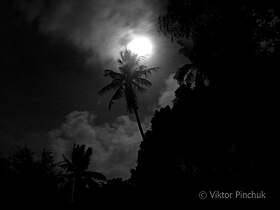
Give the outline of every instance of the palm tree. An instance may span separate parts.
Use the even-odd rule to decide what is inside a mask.
[[[99,91],[99,94],[102,95],[112,90],[115,90],[115,92],[109,103],[109,110],[110,110],[115,101],[120,99],[124,96],[126,100],[127,107],[127,111],[130,113],[134,112],[141,135],[144,140],[144,134],[139,117],[138,112],[138,103],[137,98],[136,91],[143,92],[146,90],[143,86],[149,87],[153,84],[149,80],[145,79],[154,71],[160,70],[158,67],[151,68],[147,68],[146,66],[142,64],[145,59],[145,57],[135,54],[128,50],[120,52],[120,59],[118,59],[119,68],[119,72],[116,72],[107,68],[104,72],[104,76],[112,79],[111,83],[107,85]]]
[[[198,88],[203,88],[207,86],[208,79],[205,73],[194,64],[186,64],[181,67],[178,70],[175,74],[174,77],[174,79],[176,79],[179,85],[183,85],[184,84],[189,88],[193,89],[195,86],[196,90]]]
[[[92,154],[92,148],[90,147],[85,150],[85,145],[81,145],[81,146],[74,144],[71,156],[71,160],[67,159],[64,155],[62,155],[64,160],[60,163],[60,165],[65,171],[65,172],[64,176],[70,181],[72,185],[71,196],[71,202],[74,202],[74,195],[77,187],[83,188],[82,187],[101,185],[104,182],[106,181],[106,177],[102,174],[101,173],[88,171],[88,169],[90,162],[90,158]]]

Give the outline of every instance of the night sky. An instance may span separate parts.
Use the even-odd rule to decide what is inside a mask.
[[[45,147],[53,146],[59,157],[60,153],[68,154],[74,142],[80,144],[85,144],[93,148],[93,163],[92,168],[103,173],[108,177],[119,177],[128,178],[130,169],[135,167],[137,155],[141,138],[134,115],[126,112],[125,100],[118,101],[109,112],[108,105],[111,94],[104,96],[99,96],[97,92],[109,82],[103,75],[103,71],[107,68],[117,70],[116,60],[119,56],[119,52],[137,35],[143,35],[151,40],[153,47],[153,53],[146,63],[147,67],[160,67],[160,71],[152,75],[149,80],[154,84],[145,94],[139,96],[139,113],[145,130],[149,129],[151,117],[155,109],[170,104],[174,96],[174,92],[178,85],[172,78],[177,69],[186,62],[186,58],[178,54],[178,46],[165,37],[161,36],[157,30],[157,18],[165,6],[165,1],[157,0],[124,0],[120,1],[108,0],[58,0],[54,1],[2,0],[0,4],[0,24],[1,28],[0,39],[0,69],[1,73],[0,90],[1,109],[0,136],[0,151],[3,155],[10,156],[17,147],[27,146],[38,153]]]

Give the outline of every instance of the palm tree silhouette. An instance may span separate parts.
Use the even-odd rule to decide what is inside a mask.
[[[181,67],[178,70],[175,74],[174,77],[174,79],[176,79],[179,85],[183,85],[184,84],[189,88],[193,89],[195,86],[195,88],[199,87],[203,87],[207,86],[207,81],[206,83],[207,78],[206,74],[200,69],[199,69],[197,65],[193,64],[186,64]]]
[[[85,145],[81,145],[81,146],[74,144],[71,156],[71,160],[67,159],[64,155],[62,155],[64,160],[60,163],[60,166],[65,170],[65,174],[64,175],[67,179],[67,180],[71,182],[72,186],[71,193],[71,202],[74,202],[74,195],[77,187],[81,187],[101,185],[102,183],[106,181],[106,177],[102,174],[97,172],[88,171],[88,169],[90,162],[90,158],[92,154],[92,148],[90,147],[85,150]]]
[[[136,117],[137,123],[142,137],[144,140],[144,134],[139,117],[138,112],[138,103],[137,98],[136,91],[143,92],[146,90],[143,86],[149,87],[153,84],[150,81],[146,79],[153,71],[159,70],[159,67],[149,68],[142,64],[145,59],[145,57],[137,55],[126,49],[120,53],[120,59],[118,59],[119,68],[119,72],[116,72],[107,68],[104,72],[104,76],[112,79],[111,83],[107,85],[99,91],[99,94],[102,95],[112,90],[116,91],[109,103],[109,111],[115,100],[120,100],[124,95],[126,100],[127,106],[127,111],[130,113],[134,112]]]

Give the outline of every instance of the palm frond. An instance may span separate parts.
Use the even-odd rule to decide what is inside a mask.
[[[121,79],[117,79],[113,80],[110,84],[107,85],[98,92],[100,94],[98,95],[103,95],[112,90],[116,90],[118,88],[122,85],[123,78]]]
[[[90,157],[92,154],[92,150],[89,146],[86,151],[86,146],[84,145],[78,145],[74,144],[71,157],[72,161],[72,165],[73,169],[72,170],[76,172],[79,172],[87,170],[88,167],[90,162]]]
[[[138,67],[136,72],[137,72],[135,75],[136,78],[142,77],[146,78],[152,74],[154,72],[158,71],[159,69],[159,67],[156,67],[147,69],[147,67],[142,65]]]
[[[195,67],[195,65],[193,64],[187,64],[185,65],[178,69],[179,70],[175,73],[174,78],[175,79],[177,80],[180,85],[182,85],[185,81],[185,79],[189,77],[190,74]]]
[[[92,153],[92,148],[90,147],[88,147],[84,155],[85,158],[88,159],[91,157]]]
[[[136,62],[137,60],[137,64],[140,65],[146,61],[148,59],[144,56],[138,56]]]
[[[106,69],[104,72],[104,76],[107,77],[109,77],[113,79],[118,79],[123,77],[123,74],[119,73],[109,69]]]
[[[125,51],[121,51],[120,54],[121,59],[118,60],[122,61],[122,64],[125,60]]]
[[[148,80],[143,78],[136,78],[132,80],[136,83],[136,84],[148,87],[149,87],[153,84]]]
[[[146,89],[133,81],[132,82],[136,90],[142,93],[146,91]]]
[[[69,160],[62,154],[63,158],[63,162],[62,160],[59,164],[60,167],[68,171],[73,171],[74,168],[72,162]]]
[[[72,172],[67,172],[60,175],[64,177],[63,178],[69,179],[70,180],[74,178],[75,174]]]
[[[123,65],[123,60],[121,59],[117,59],[117,61],[119,65]]]
[[[127,49],[125,51],[121,51],[120,54],[120,58],[116,60],[118,61],[116,62],[118,62],[120,66],[127,65],[133,66],[134,65],[141,65],[139,64],[145,61],[145,57],[143,56],[139,56],[131,51]]]
[[[113,105],[115,100],[120,100],[118,99],[122,98],[124,92],[124,88],[123,85],[120,85],[119,87],[111,99],[109,103],[109,110],[111,109],[112,105]]]
[[[72,155],[71,153],[72,163],[74,166],[75,167],[79,165],[80,165],[82,154],[85,146],[83,145],[79,146],[81,145],[74,144],[73,146]]]
[[[84,169],[86,170],[88,167],[90,163],[91,156],[93,152],[92,153],[92,148],[90,147],[89,146],[83,156],[84,158],[83,162],[84,164]]]

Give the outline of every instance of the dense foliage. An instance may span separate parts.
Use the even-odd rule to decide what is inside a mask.
[[[274,140],[272,133],[274,128],[273,121],[276,87],[273,77],[279,69],[278,57],[279,53],[279,10],[273,2],[269,1],[264,5],[254,2],[234,1],[230,2],[222,1],[215,1],[169,0],[166,13],[159,18],[159,27],[161,32],[181,46],[180,52],[191,60],[191,63],[183,65],[174,76],[180,86],[176,91],[176,97],[171,108],[167,106],[156,111],[152,120],[151,130],[146,133],[146,139],[142,142],[138,157],[137,169],[132,171],[131,181],[140,189],[147,189],[167,195],[187,195],[191,198],[198,199],[197,193],[204,189],[262,189],[271,192],[274,180],[274,155],[273,150]]]
[[[181,47],[180,52],[192,61],[179,68],[174,78],[180,83],[172,107],[166,106],[156,111],[151,121],[151,129],[145,133],[138,155],[137,167],[131,171],[131,178],[125,181],[118,179],[107,180],[102,174],[88,171],[92,150],[84,146],[74,145],[71,158],[59,163],[55,162],[51,150],[44,150],[40,158],[35,160],[32,152],[27,148],[20,149],[9,159],[0,156],[0,183],[1,199],[10,204],[31,205],[38,201],[41,205],[62,204],[60,205],[87,203],[91,205],[99,203],[104,206],[108,205],[107,200],[125,203],[132,198],[137,201],[148,199],[160,194],[169,198],[174,194],[177,198],[190,199],[198,199],[198,192],[202,190],[232,189],[243,190],[264,190],[272,198],[272,189],[276,181],[275,146],[273,133],[276,131],[275,116],[277,81],[276,73],[279,69],[279,40],[280,10],[274,2],[269,0],[264,4],[247,1],[169,0],[166,13],[159,18],[159,28],[162,33],[178,43]],[[124,92],[126,76],[106,69],[105,75],[113,79],[112,85],[104,88],[103,93],[113,89],[120,92],[113,97],[112,102],[118,99],[124,94],[130,95]],[[142,78],[135,85],[138,89],[151,84]],[[133,110],[133,106],[128,106],[129,111]]]

